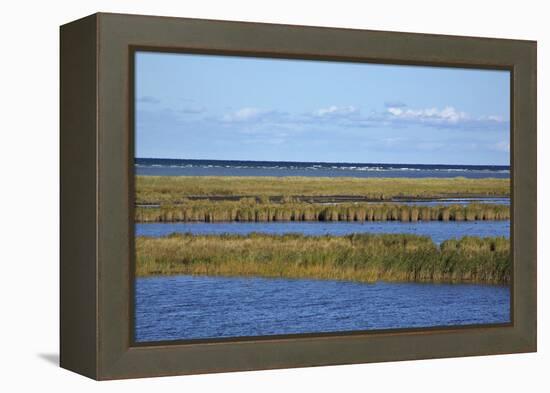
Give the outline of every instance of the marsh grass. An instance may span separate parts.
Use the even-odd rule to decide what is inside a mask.
[[[258,202],[253,198],[244,198],[238,201],[185,200],[179,205],[164,205],[154,208],[137,207],[135,213],[135,222],[222,222],[227,221],[250,222],[295,221],[398,221],[406,222],[425,221],[463,221],[486,220],[506,220],[510,218],[509,206],[492,204],[474,204],[443,206],[421,206],[392,203],[381,204],[365,203],[357,203],[325,204],[288,201],[284,203]]]
[[[290,200],[297,197],[318,196],[354,196],[383,201],[394,198],[431,198],[461,196],[510,196],[510,179],[486,178],[482,179],[452,178],[377,178],[323,177],[245,177],[223,176],[136,176],[136,204],[153,203],[179,203],[183,198],[193,196],[246,197],[263,198],[264,203],[268,197],[286,198]]]
[[[346,236],[306,236],[299,234],[273,235],[262,234],[238,235],[207,235],[175,234],[168,237],[158,238],[140,237],[136,238],[136,272],[137,276],[167,275],[253,276],[279,278],[305,278],[370,282],[381,280],[389,281],[509,283],[511,268],[509,240],[499,237],[489,238],[467,237],[457,240],[448,240],[437,246],[429,237],[403,234],[389,235],[354,234]]]

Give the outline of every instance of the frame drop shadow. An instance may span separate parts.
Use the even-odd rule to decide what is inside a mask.
[[[37,355],[37,356],[43,360],[53,365],[58,366],[59,366],[60,362],[60,357],[58,353],[41,353]]]

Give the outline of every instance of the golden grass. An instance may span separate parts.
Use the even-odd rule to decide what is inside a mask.
[[[447,240],[438,247],[429,237],[410,235],[383,235],[355,234],[341,237],[335,236],[321,236],[311,237],[297,234],[275,235],[260,234],[240,235],[205,235],[175,234],[168,237],[158,238],[140,237],[136,238],[136,253],[137,259],[136,272],[137,276],[164,275],[179,275],[252,276],[282,278],[305,278],[370,282],[381,280],[392,281],[443,282],[510,283],[511,268],[510,247],[508,240],[501,237],[487,238],[465,237],[459,240]]]
[[[136,203],[176,203],[189,196],[264,197],[342,196],[355,196],[372,199],[385,200],[398,197],[417,198],[429,198],[463,196],[508,196],[510,192],[510,179],[499,179],[435,178],[355,178],[343,177],[339,178],[317,177],[243,177],[219,176],[136,176]]]

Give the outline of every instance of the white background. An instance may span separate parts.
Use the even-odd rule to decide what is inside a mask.
[[[31,390],[86,391],[117,391],[124,389],[135,391],[230,391],[253,392],[288,391],[343,392],[361,390],[449,392],[495,391],[499,392],[548,391],[550,364],[547,315],[542,310],[548,303],[548,269],[544,269],[548,253],[549,210],[539,202],[539,350],[537,354],[497,356],[239,373],[184,377],[171,377],[97,383],[57,367],[58,351],[58,230],[59,164],[58,127],[58,25],[100,11],[326,26],[538,40],[538,59],[539,201],[544,201],[549,197],[550,144],[544,134],[550,93],[548,60],[550,56],[549,14],[542,1],[424,1],[418,0],[309,2],[296,0],[218,1],[113,0],[77,1],[20,1],[2,3],[0,27],[2,44],[0,64],[0,204],[2,220],[0,224],[0,278],[0,390],[5,392]]]

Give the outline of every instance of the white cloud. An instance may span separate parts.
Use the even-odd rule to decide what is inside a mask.
[[[239,125],[239,132],[252,134],[257,133],[268,133],[284,131],[300,132],[310,130],[322,131],[334,127],[359,130],[367,128],[380,127],[388,128],[397,127],[401,128],[411,126],[431,127],[439,129],[482,130],[492,130],[501,129],[508,122],[501,117],[494,115],[487,115],[480,117],[472,116],[451,106],[422,108],[411,108],[399,103],[399,106],[388,106],[384,109],[363,113],[357,106],[349,105],[345,106],[333,105],[317,109],[307,113],[293,113],[283,112],[271,109],[262,109],[254,107],[244,107],[216,118],[209,119],[225,126]]]
[[[468,115],[465,112],[457,111],[454,107],[448,106],[441,109],[436,108],[418,109],[405,109],[401,107],[388,107],[387,111],[390,115],[390,121],[392,117],[399,119],[410,120],[416,120],[421,122],[434,123],[456,123],[469,119]]]
[[[348,128],[391,127],[404,127],[413,125],[435,127],[442,129],[468,129],[475,130],[492,128],[507,122],[502,117],[493,115],[480,117],[472,116],[451,106],[440,108],[435,107],[423,108],[410,108],[400,102],[390,106],[390,103],[385,103],[385,110],[379,111],[373,111],[363,114],[357,106],[341,106],[333,105],[318,109],[301,117],[296,116],[288,117],[287,121],[301,121],[310,125],[336,125]]]
[[[316,116],[338,115],[347,115],[359,112],[357,108],[353,106],[339,106],[333,105],[326,108],[321,108],[314,112]]]
[[[239,122],[251,120],[256,119],[267,112],[261,110],[257,108],[249,107],[245,107],[229,114],[223,116],[223,120],[227,122]]]
[[[503,116],[489,115],[491,116],[487,116],[486,119],[489,120],[497,122],[502,122],[506,121],[501,117]]]
[[[401,116],[404,112],[404,110],[400,108],[394,107],[390,107],[386,110],[390,113],[395,116]]]

